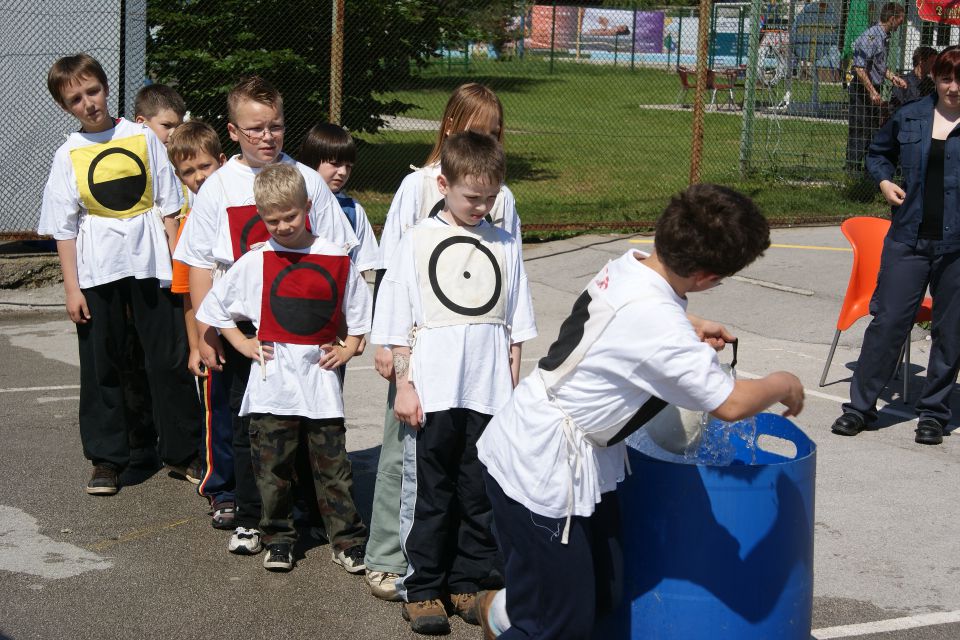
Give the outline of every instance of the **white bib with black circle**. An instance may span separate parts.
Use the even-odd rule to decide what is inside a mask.
[[[419,226],[413,229],[415,258],[424,318],[423,328],[429,328],[469,324],[506,324],[506,277],[504,248],[501,234],[487,224],[479,227],[447,227],[439,228]]]

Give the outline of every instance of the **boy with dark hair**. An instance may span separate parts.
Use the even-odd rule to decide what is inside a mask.
[[[251,370],[239,414],[250,417],[250,438],[254,472],[263,504],[260,526],[267,550],[263,567],[273,571],[289,571],[293,566],[292,547],[297,538],[292,516],[294,463],[303,431],[306,438],[320,512],[332,549],[332,560],[352,573],[362,573],[366,529],[351,498],[352,474],[346,451],[342,395],[337,370],[353,357],[370,324],[371,300],[368,288],[343,248],[311,234],[305,226],[310,205],[304,179],[298,168],[287,164],[270,164],[255,177],[254,191],[258,212],[272,237],[260,249],[247,253],[213,286],[198,312],[198,320],[217,327],[239,354],[260,364]],[[234,324],[239,320],[254,322],[258,335],[248,337]],[[336,339],[341,323],[347,327],[346,341]]]
[[[397,389],[394,410],[398,419],[409,425],[404,440],[401,510],[401,543],[410,567],[396,585],[405,602],[402,613],[416,633],[439,634],[450,632],[446,607],[474,625],[473,604],[477,592],[500,574],[497,552],[491,531],[490,507],[484,488],[475,444],[490,418],[508,399],[519,374],[521,343],[538,335],[519,243],[508,233],[484,220],[499,195],[506,171],[503,150],[496,138],[469,131],[450,136],[443,148],[437,184],[445,204],[437,216],[426,218],[404,234],[381,283],[371,341],[392,348]]]
[[[298,163],[282,152],[285,131],[282,96],[273,85],[261,77],[253,76],[240,81],[228,94],[228,134],[240,146],[240,154],[231,158],[204,183],[197,196],[173,257],[190,265],[189,287],[192,304],[197,310],[217,277],[221,277],[239,257],[250,250],[251,246],[270,239],[269,231],[258,215],[253,188],[255,177],[264,167],[278,162],[295,166],[303,175],[311,204],[307,222],[309,231],[349,251],[357,244],[356,236],[345,219],[333,195],[314,170]],[[230,403],[234,427],[233,444],[236,513],[234,534],[227,545],[231,553],[256,554],[262,549],[258,527],[260,519],[260,500],[251,466],[249,420],[239,415],[251,361],[228,345],[222,343],[216,330],[198,321],[197,327],[200,356],[207,370],[231,372]],[[255,328],[249,323],[240,323],[241,330],[253,334]]]
[[[931,46],[919,46],[913,51],[912,62],[912,69],[906,73],[900,76],[906,84],[902,87],[897,86],[892,89],[890,99],[890,112],[896,111],[899,107],[907,103],[933,93],[935,89],[935,83],[931,76],[932,68],[937,56],[937,51]]]
[[[194,308],[189,295],[189,265],[174,259],[171,291],[182,295],[189,346],[188,369],[197,377],[204,414],[201,441],[202,459],[197,476],[189,469],[187,478],[196,477],[199,494],[209,500],[211,506],[212,526],[219,529],[233,529],[235,516],[234,475],[232,447],[233,429],[228,398],[230,383],[229,372],[208,371],[203,366],[200,358]],[[180,125],[170,134],[167,144],[168,155],[178,177],[186,189],[190,204],[206,180],[226,162],[217,133],[211,126],[201,121],[194,120]],[[191,212],[189,205],[181,217],[177,241]]]
[[[160,141],[166,144],[172,131],[183,122],[186,112],[186,106],[182,97],[171,87],[161,84],[151,84],[140,89],[134,101],[135,121],[146,125],[156,134]]]
[[[356,162],[357,149],[352,136],[340,126],[330,123],[322,123],[312,127],[303,141],[298,159],[302,163],[316,170],[334,194],[343,212],[357,236],[359,244],[349,253],[361,273],[375,268],[379,262],[379,249],[374,232],[360,203],[343,191]]]
[[[171,465],[185,465],[196,456],[200,414],[195,389],[186,367],[187,349],[182,311],[168,288],[172,277],[167,235],[174,237],[181,199],[177,181],[162,144],[144,126],[110,116],[107,101],[109,89],[102,67],[88,54],[59,58],[48,72],[48,87],[55,101],[82,125],[57,151],[44,193],[38,233],[55,237],[63,273],[68,316],[77,324],[81,369],[80,429],[85,455],[95,466],[85,491],[92,495],[114,495],[119,489],[119,474],[130,462],[129,419],[121,374],[129,366],[123,346],[131,329],[126,320],[128,307],[147,363],[147,378],[154,403],[153,420],[159,431],[162,461]]]
[[[686,314],[687,294],[707,290],[751,263],[769,246],[768,224],[749,198],[724,187],[696,184],[674,198],[656,224],[655,248],[650,256],[633,250],[607,264],[579,296],[558,337],[536,369],[518,385],[510,401],[498,412],[477,444],[487,490],[493,508],[497,541],[505,563],[505,590],[484,592],[477,600],[477,615],[487,638],[590,638],[596,613],[611,607],[609,585],[618,584],[619,515],[614,491],[625,471],[624,439],[670,403],[690,410],[706,411],[725,421],[737,421],[780,401],[787,406],[786,415],[796,415],[803,407],[803,388],[794,375],[780,371],[757,380],[734,380],[722,370],[714,349],[733,339],[722,326]]]
[[[125,394],[132,423],[130,436],[133,466],[150,466],[151,455],[155,459],[157,436],[151,417],[152,409],[145,372],[144,355],[138,344],[135,331],[128,317],[128,337],[125,346],[126,360],[130,368],[123,372]],[[165,146],[172,130],[182,123],[186,110],[182,97],[173,89],[165,85],[154,84],[141,88],[134,100],[134,121],[148,127]],[[202,458],[198,455],[186,465],[168,466],[171,471],[195,484],[199,482],[203,473]],[[191,193],[182,187],[184,200],[181,216],[188,210]],[[191,348],[195,347],[193,338],[188,334],[192,327],[187,326],[188,335],[179,339],[189,341]],[[168,237],[171,255],[175,246],[175,238]],[[177,294],[176,285],[171,284],[171,291]],[[176,281],[177,267],[175,262],[173,269]]]

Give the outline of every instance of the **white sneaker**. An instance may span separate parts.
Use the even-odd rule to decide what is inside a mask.
[[[396,581],[400,578],[399,574],[389,572],[373,571],[367,571],[365,579],[373,595],[379,599],[392,602],[400,601],[401,599],[397,591],[396,585]]]
[[[260,552],[262,548],[260,533],[257,529],[251,529],[243,527],[237,527],[231,537],[228,544],[228,550],[232,553],[243,555],[254,555]]]
[[[348,572],[352,574],[359,574],[365,571],[364,557],[365,553],[365,545],[361,544],[349,548],[342,551],[333,550],[332,555],[332,562],[341,566]]]

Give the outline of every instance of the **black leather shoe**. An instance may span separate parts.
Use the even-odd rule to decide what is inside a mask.
[[[836,434],[846,436],[856,436],[867,427],[863,418],[857,414],[848,412],[836,419],[831,428],[831,431]]]
[[[935,420],[929,419],[919,421],[916,431],[915,442],[920,444],[931,445],[937,445],[943,443],[943,426]]]

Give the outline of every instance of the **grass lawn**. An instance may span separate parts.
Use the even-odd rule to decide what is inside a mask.
[[[654,219],[672,194],[687,186],[693,121],[692,112],[644,108],[640,105],[675,105],[680,87],[676,72],[557,61],[551,75],[547,61],[528,56],[524,61],[497,62],[477,61],[448,70],[445,61],[433,64],[399,90],[386,96],[414,105],[405,116],[437,122],[451,91],[462,82],[477,81],[494,88],[504,103],[509,186],[514,191],[525,227],[541,224],[589,223],[608,228]],[[752,195],[771,219],[786,221],[823,220],[885,210],[869,186],[865,198],[851,198],[852,189],[841,186],[847,126],[824,121],[756,119],[753,170],[745,179],[739,174],[741,116],[710,112],[706,116],[702,180],[732,185]],[[393,194],[411,164],[419,165],[429,152],[436,134],[432,131],[384,131],[364,139],[350,188],[369,211],[373,223],[382,222]],[[820,99],[841,99],[844,94],[838,86],[823,85]],[[809,85],[795,81],[794,95],[807,100]]]

